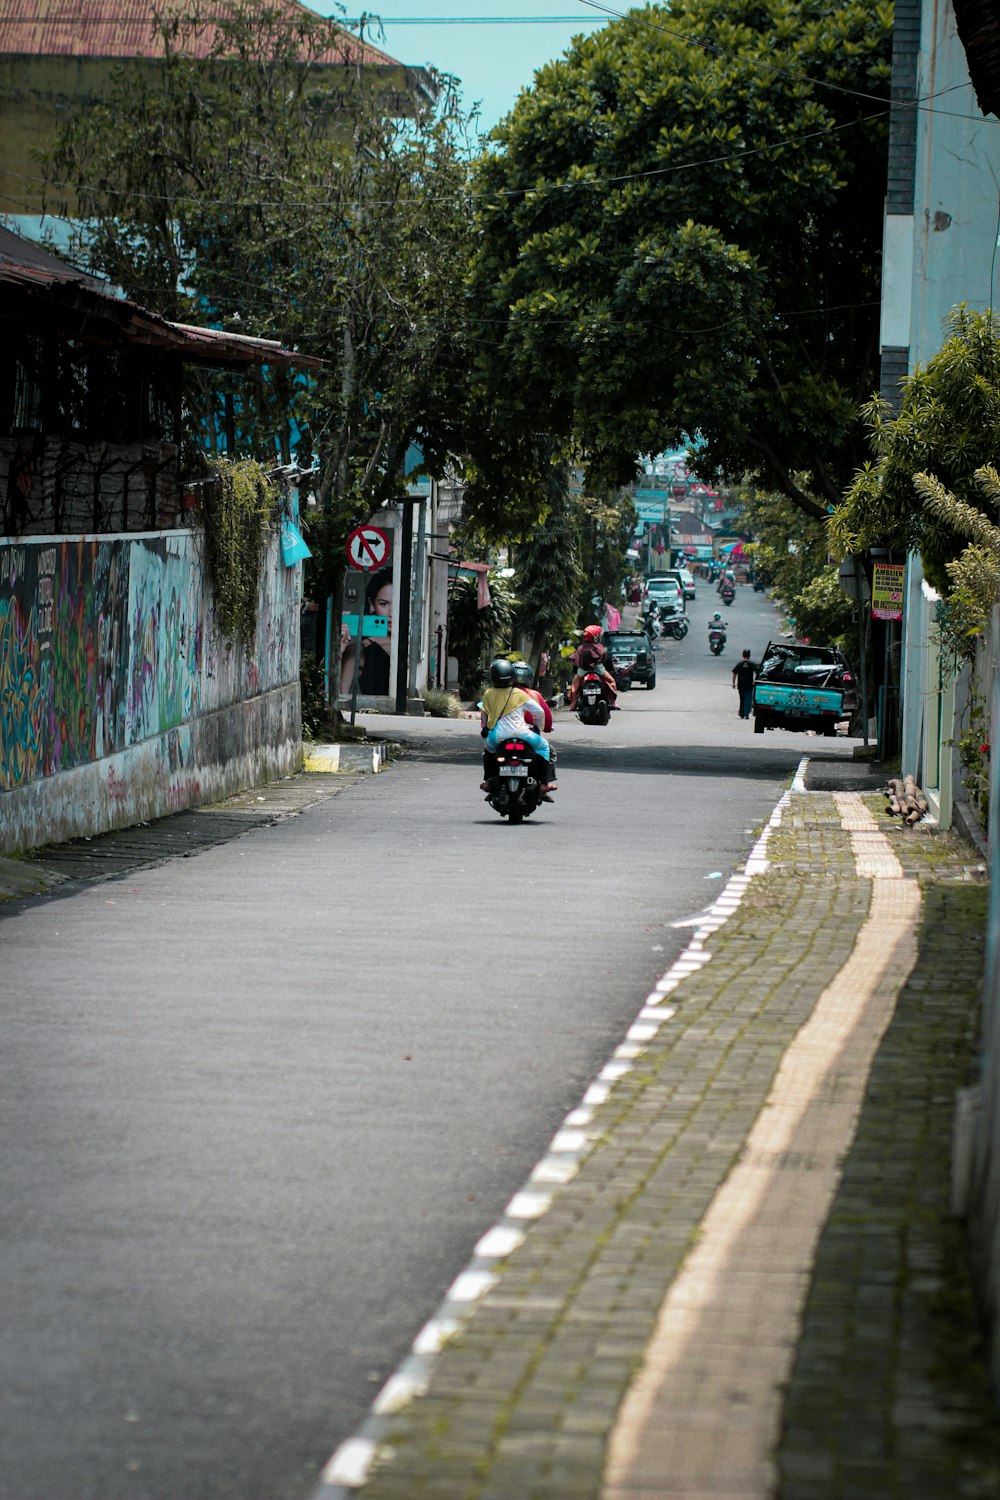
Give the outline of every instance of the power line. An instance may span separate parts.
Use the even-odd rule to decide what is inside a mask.
[[[582,24],[580,15],[558,16],[490,16],[484,17],[394,16],[378,15],[345,19],[341,24],[352,26],[364,25],[369,28],[373,26],[442,25],[503,25]],[[602,18],[597,24],[611,18]]]
[[[613,187],[635,181],[664,177],[795,148],[815,139],[832,136],[885,117],[889,110],[884,109],[835,125],[825,126],[811,132],[786,136],[759,147],[747,147],[715,157],[705,157],[635,172],[573,179],[565,182],[550,182],[515,188],[487,189],[465,194],[469,202],[516,198],[535,198],[541,194]],[[323,206],[314,200],[271,200],[261,197],[242,199],[207,198],[184,194],[161,194],[130,191],[104,186],[97,190],[87,183],[53,183],[8,169],[5,176],[36,186],[50,186],[53,191],[100,192],[123,201],[199,205],[208,208],[237,208],[318,209]],[[379,207],[402,208],[399,198],[386,199],[353,195],[339,204],[340,208]],[[427,205],[418,197],[404,202],[423,214]],[[47,216],[72,223],[76,221],[50,211]]]
[[[359,34],[347,28],[355,27],[371,31],[383,25],[405,26],[416,25],[500,25],[581,24],[581,16],[522,16],[453,17],[385,16],[370,15],[365,17],[345,18],[318,15],[316,19],[341,32],[350,39],[359,40]],[[75,15],[71,21],[59,15],[40,15],[32,17],[29,23],[32,31],[39,27],[50,26],[72,31],[89,26],[122,26],[121,15]],[[612,18],[603,17],[592,24],[600,25]],[[290,19],[287,24],[294,30],[295,22]],[[204,23],[205,27],[213,23],[209,18]]]

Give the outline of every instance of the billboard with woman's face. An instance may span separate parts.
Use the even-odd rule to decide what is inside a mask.
[[[373,573],[350,571],[345,575],[343,612],[345,619],[342,643],[340,694],[351,697],[357,669],[359,696],[390,696],[395,692],[392,680],[392,643],[393,575],[391,567],[384,567]],[[360,662],[358,635],[348,628],[347,620],[360,614]]]

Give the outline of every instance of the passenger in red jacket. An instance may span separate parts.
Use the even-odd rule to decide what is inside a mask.
[[[513,664],[515,684],[537,701],[543,710],[544,720],[542,727],[543,734],[549,734],[553,726],[553,718],[550,707],[541,692],[533,686],[535,676],[529,662],[518,661]],[[557,774],[555,749],[549,744],[550,790],[556,789]],[[542,800],[552,801],[551,796],[546,793]]]
[[[609,704],[614,708],[617,695],[617,686],[611,669],[612,660],[606,648],[601,641],[602,627],[595,624],[585,628],[583,633],[584,639],[571,658],[575,671],[569,687],[567,698],[569,708],[575,708],[584,676],[592,670],[602,679],[602,690]]]
[[[525,661],[518,661],[513,664],[514,668],[514,680],[517,685],[537,700],[544,712],[544,723],[542,727],[542,732],[547,735],[553,728],[553,719],[550,707],[540,691],[534,687],[534,674],[530,664]]]

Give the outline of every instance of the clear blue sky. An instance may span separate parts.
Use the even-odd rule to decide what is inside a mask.
[[[606,25],[607,15],[580,0],[370,0],[364,11],[382,18],[382,33],[371,31],[372,42],[403,63],[418,65],[431,64],[462,79],[462,103],[467,109],[477,102],[481,105],[480,131],[486,131],[511,109],[521,88],[531,85],[535,69],[562,55],[574,36]],[[628,0],[607,0],[608,8],[620,13],[628,8]],[[357,17],[363,9],[355,0],[346,0],[347,15]],[[316,10],[333,14],[332,6],[322,0],[310,0]]]

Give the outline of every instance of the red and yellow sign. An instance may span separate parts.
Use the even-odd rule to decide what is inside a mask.
[[[873,566],[872,613],[874,618],[886,620],[899,620],[903,617],[904,564],[888,564],[875,562]]]

